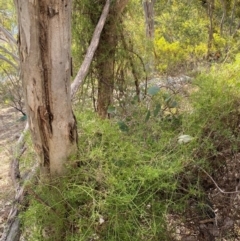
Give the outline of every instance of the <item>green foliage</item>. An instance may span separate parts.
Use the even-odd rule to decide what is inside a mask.
[[[9,32],[12,36],[16,38],[17,31],[16,16],[15,10],[13,1],[0,1],[0,25]],[[11,55],[6,52],[17,54],[17,46],[11,45],[9,39],[3,34],[2,33],[1,39],[1,43],[0,54],[7,58],[9,61],[13,61],[15,63]],[[9,68],[11,69],[9,65],[1,59],[0,58],[1,63],[0,74],[2,75],[4,69]]]
[[[14,2],[9,0],[4,1],[2,0],[0,2],[0,10],[1,8],[0,15],[0,24],[4,27],[8,29],[12,32],[16,26],[16,17],[15,13]]]
[[[50,185],[30,186],[30,206],[22,217],[29,240],[63,240],[127,240],[173,240],[172,234],[167,223],[167,216],[171,213],[178,213],[185,216],[188,209],[185,205],[192,199],[196,204],[193,208],[202,218],[206,218],[208,214],[208,202],[205,194],[208,177],[202,175],[202,167],[211,174],[216,169],[221,168],[223,164],[222,160],[224,151],[229,148],[234,152],[239,151],[240,142],[239,129],[240,118],[239,105],[239,79],[240,59],[237,55],[235,63],[221,66],[221,73],[216,65],[208,74],[201,74],[193,84],[189,108],[181,110],[181,98],[162,89],[150,93],[147,106],[142,103],[134,104],[135,110],[124,120],[115,119],[111,120],[100,120],[92,112],[76,113],[79,131],[79,155],[69,163],[69,174]],[[175,113],[168,115],[164,106],[170,109],[175,109]],[[177,107],[173,104],[167,107],[173,99],[178,103]],[[221,156],[221,160],[216,158]]]
[[[165,72],[173,71],[172,68],[174,68],[185,60],[186,58],[185,52],[178,41],[171,43],[167,42],[163,36],[155,41],[155,49],[159,59],[158,62],[160,62],[159,65],[159,71],[164,73]]]
[[[177,126],[181,124],[181,115],[179,112],[179,103],[182,98],[181,94],[174,93],[174,90],[166,88],[161,88],[156,85],[152,85],[147,90],[147,95],[138,102],[135,96],[125,100],[126,105],[116,105],[115,110],[115,116],[114,118],[118,120],[118,123],[120,130],[129,132],[129,134],[137,133],[141,133],[142,129],[147,131],[148,126],[153,128],[149,130],[151,136],[155,128],[162,125],[162,128],[168,127],[172,126],[174,131]],[[118,119],[121,119],[120,122]]]
[[[140,82],[144,76],[148,75],[153,67],[153,45],[152,41],[148,40],[145,35],[145,24],[142,15],[142,3],[136,0],[131,0],[128,3],[121,17],[117,19],[114,18],[110,21],[114,21],[116,25],[114,28],[113,38],[117,40],[117,44],[114,48],[109,46],[104,46],[104,38],[100,42],[101,47],[96,53],[87,77],[81,87],[81,92],[78,97],[81,104],[77,107],[82,109],[91,108],[93,103],[94,110],[97,110],[97,96],[98,82],[105,78],[100,76],[106,71],[114,71],[113,75],[114,89],[120,95],[125,94],[126,89],[130,86],[133,86],[136,79]],[[76,74],[89,45],[94,30],[98,21],[105,2],[99,1],[95,1],[95,4],[88,0],[81,1],[75,0],[74,2],[73,19],[73,31],[72,35],[73,39],[72,51],[73,55],[74,75]],[[101,71],[99,70],[102,63],[107,61],[111,55],[114,55],[114,69]],[[108,109],[108,114],[113,115],[115,114],[112,109]],[[92,99],[92,103],[87,100]]]
[[[92,4],[92,1],[86,0],[83,1],[75,0],[73,2],[72,26],[72,50],[74,69],[74,75],[76,74],[79,68],[80,64],[83,60],[84,54],[85,54],[90,42],[94,29],[95,25],[96,27],[97,22],[91,22],[95,19],[91,16],[99,16],[100,11],[99,6],[101,5],[97,4]]]
[[[219,34],[215,33],[213,35],[214,41],[214,45],[216,49],[216,50],[221,49],[223,49],[226,45],[227,42],[225,38],[221,37]]]
[[[187,71],[205,60],[213,62],[226,60],[228,61],[232,61],[239,50],[239,43],[238,39],[239,32],[237,29],[237,12],[239,11],[239,7],[234,5],[233,1],[215,1],[212,21],[213,39],[211,45],[209,42],[209,30],[210,22],[207,9],[208,4],[202,5],[200,1],[173,1],[166,3],[162,2],[157,4],[156,13],[156,32],[154,44],[155,45],[156,65],[157,69],[162,73],[173,75],[183,71]]]
[[[46,187],[41,186],[36,191],[29,188],[29,192],[34,198],[31,199],[31,204],[24,216],[23,220],[29,232],[27,235],[29,241],[38,240],[62,240],[63,236],[64,224],[65,206],[64,200],[59,201],[59,195],[62,195],[57,188],[53,186],[44,186]],[[41,195],[38,193],[41,192]]]
[[[18,47],[15,40],[17,37],[17,28],[16,19],[13,1],[5,1],[7,2],[0,1],[0,25],[4,30],[0,32],[1,36],[0,55],[0,104],[3,106],[12,106],[19,110],[23,113],[23,96],[22,92],[21,83],[19,79]]]
[[[207,52],[207,31],[208,20],[205,15],[205,10],[203,13],[201,5],[194,1],[172,1],[168,4],[162,2],[162,6],[158,5],[156,21],[156,31],[154,45],[155,47],[156,63],[158,70],[162,73],[166,73],[172,75],[176,75],[177,73],[191,69],[193,64],[203,59]]]
[[[160,87],[156,86],[153,86],[149,88],[147,92],[148,92],[148,94],[152,96],[157,94],[160,90]]]
[[[181,152],[182,146],[177,145],[175,134],[161,133],[162,127],[156,123],[151,129],[157,128],[154,133],[160,135],[150,141],[150,133],[145,132],[149,141],[138,133],[131,135],[120,131],[117,124],[106,121],[100,120],[90,113],[78,114],[79,140],[79,158],[79,168],[71,169],[74,163],[69,165],[70,175],[62,179],[60,187],[54,186],[41,185],[36,188],[32,188],[36,193],[30,192],[31,198],[31,203],[23,218],[24,222],[27,228],[31,222],[31,227],[26,229],[33,235],[27,240],[40,240],[46,231],[44,227],[48,227],[50,238],[45,237],[44,240],[53,240],[62,235],[64,225],[66,231],[64,240],[87,240],[97,238],[101,240],[160,240],[171,240],[170,235],[166,230],[165,221],[165,215],[169,206],[173,201],[177,186],[176,178],[183,169],[184,158],[175,158],[176,154]],[[184,203],[179,203],[177,208],[183,207]],[[171,151],[170,147],[175,149],[176,153]],[[55,227],[54,231],[50,230]]]
[[[230,148],[234,152],[239,150],[240,139],[238,127],[239,128],[240,115],[239,108],[239,98],[240,94],[239,89],[239,78],[238,73],[240,66],[239,56],[237,55],[235,63],[212,67],[210,74],[203,74],[199,76],[197,83],[199,90],[192,96],[193,108],[193,113],[187,117],[191,120],[192,117],[194,121],[194,128],[198,127],[201,131],[199,134],[199,140],[204,153],[205,157],[220,155],[223,149]],[[189,129],[189,134],[193,133]],[[207,154],[207,150],[210,152]]]

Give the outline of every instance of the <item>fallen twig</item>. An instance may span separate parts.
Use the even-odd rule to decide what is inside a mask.
[[[235,194],[240,193],[240,191],[224,191],[220,188],[216,182],[211,176],[211,175],[207,173],[204,169],[199,166],[197,166],[200,170],[204,172],[211,180],[219,191],[223,194]]]

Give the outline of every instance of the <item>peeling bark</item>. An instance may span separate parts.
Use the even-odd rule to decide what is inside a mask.
[[[70,74],[71,76],[71,57],[70,53],[71,35],[71,29],[70,25],[71,17],[71,1],[67,0],[47,0],[35,1],[17,0],[16,5],[18,14],[19,32],[19,46],[21,70],[26,107],[30,129],[34,146],[39,158],[41,173],[42,176],[52,176],[64,174],[65,170],[64,166],[69,157],[77,151],[77,135],[76,122],[71,107]]]

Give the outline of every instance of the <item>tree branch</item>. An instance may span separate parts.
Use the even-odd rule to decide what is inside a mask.
[[[110,6],[110,0],[106,0],[106,3],[102,12],[101,16],[95,29],[93,35],[90,45],[88,48],[86,55],[82,64],[72,84],[71,85],[71,97],[73,98],[75,95],[79,87],[85,78],[87,74],[94,55],[99,43],[100,38],[102,30],[104,26],[109,12]]]
[[[19,57],[9,51],[4,47],[0,46],[0,50],[1,48],[5,53],[10,55],[15,61],[19,62]]]
[[[2,26],[0,26],[0,32],[2,32],[7,39],[16,45],[17,45],[17,42],[10,32],[7,30]]]
[[[0,59],[6,62],[16,69],[17,70],[18,70],[18,66],[17,66],[11,61],[7,58],[0,54]]]

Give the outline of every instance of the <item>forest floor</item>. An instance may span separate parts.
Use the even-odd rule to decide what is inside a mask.
[[[9,212],[11,208],[11,204],[13,199],[14,192],[13,188],[9,174],[10,169],[10,165],[12,157],[12,150],[26,123],[18,120],[22,116],[20,112],[17,111],[13,108],[4,108],[0,107],[0,237],[1,237],[3,230],[5,224],[8,217]]]
[[[196,205],[196,200],[189,200],[189,210],[186,210],[184,223],[181,216],[174,214],[168,216],[169,229],[175,233],[176,240],[193,241],[204,241],[208,240],[223,241],[235,241],[240,240],[240,215],[239,204],[240,196],[238,192],[240,188],[239,174],[240,166],[240,153],[236,153],[233,155],[227,147],[224,147],[217,157],[220,162],[222,158],[225,164],[220,168],[218,167],[213,176],[214,181],[208,176],[203,177],[203,187],[209,199],[211,212],[209,218],[207,214],[202,217],[202,210],[199,216],[199,211],[194,208]],[[13,108],[0,108],[0,238],[1,236],[11,208],[14,195],[14,190],[9,176],[10,166],[13,154],[13,149],[26,123],[27,122],[19,121],[22,115]],[[215,187],[217,183],[219,187]],[[212,216],[213,212],[215,217]]]

